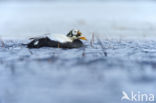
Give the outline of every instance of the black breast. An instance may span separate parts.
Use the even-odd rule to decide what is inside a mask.
[[[77,39],[72,42],[62,43],[60,45],[61,48],[79,48],[83,46],[83,43],[79,40]]]
[[[50,40],[49,38],[41,38],[39,39],[35,39],[29,43],[27,45],[28,48],[33,48],[48,47],[63,48],[69,48],[67,49],[75,48],[79,48],[83,46],[83,43],[79,40],[77,39],[72,42],[61,43],[57,41]]]

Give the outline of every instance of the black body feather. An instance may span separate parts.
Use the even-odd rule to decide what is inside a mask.
[[[47,47],[62,48],[69,48],[67,49],[75,48],[79,48],[83,46],[83,43],[78,39],[77,39],[72,42],[61,43],[57,41],[51,40],[47,37],[45,38],[41,38],[32,40],[31,42],[27,44],[27,47],[30,48],[36,48]],[[38,42],[36,45],[35,42]]]

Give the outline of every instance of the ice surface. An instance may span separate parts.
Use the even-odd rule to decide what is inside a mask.
[[[107,52],[107,56],[104,56],[102,47],[97,43],[94,44],[94,48],[90,46],[90,44],[86,43],[86,48],[75,49],[65,50],[57,48],[57,49],[50,48],[30,49],[30,50],[20,45],[22,43],[17,43],[17,41],[5,41],[5,47],[0,47],[0,97],[1,103],[44,103],[42,102],[51,103],[51,102],[58,103],[96,103],[103,103],[107,102],[112,103],[117,102],[115,103],[127,102],[125,101],[121,101],[122,92],[123,90],[127,92],[136,91],[134,92],[140,91],[143,93],[156,93],[155,87],[156,83],[156,50],[155,41],[129,41],[104,40],[103,43],[105,47],[105,52]]]

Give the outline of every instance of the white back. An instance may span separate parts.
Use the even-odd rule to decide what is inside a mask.
[[[48,34],[50,35],[46,35],[52,40],[58,41],[62,43],[68,42],[72,42],[72,40],[70,38],[63,34]]]

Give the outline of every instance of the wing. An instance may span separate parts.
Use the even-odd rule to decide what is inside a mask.
[[[38,40],[39,39],[48,37],[50,34],[51,33],[46,33],[48,34],[41,35],[34,37],[28,39],[30,40]]]

